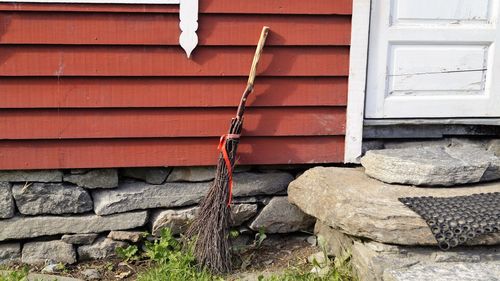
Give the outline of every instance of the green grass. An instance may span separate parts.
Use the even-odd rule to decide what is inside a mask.
[[[18,270],[14,270],[12,271],[7,269],[3,272],[0,272],[0,281],[23,281],[27,280],[27,278],[29,271],[28,267],[23,267],[22,269]],[[1,271],[4,268],[0,268]]]

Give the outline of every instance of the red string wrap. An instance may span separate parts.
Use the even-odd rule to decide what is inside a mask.
[[[229,139],[238,139],[240,138],[240,134],[224,134],[226,135],[222,135],[219,142],[218,149],[222,154],[225,162],[228,173],[229,192],[229,196],[227,205],[229,206],[231,204],[232,200],[233,181],[232,177],[233,171],[232,172],[232,167],[226,148],[226,141]]]

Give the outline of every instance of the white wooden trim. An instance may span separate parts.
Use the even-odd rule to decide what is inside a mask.
[[[370,14],[371,0],[353,0],[353,7],[351,39],[350,54],[350,64],[348,86],[348,97],[344,161],[346,163],[359,163],[359,159],[362,151],[363,125],[365,101],[368,52],[369,32]]]
[[[179,26],[181,30],[181,34],[179,40],[180,45],[184,50],[188,58],[190,58],[192,52],[198,44],[198,37],[196,33],[198,26],[198,0],[14,0],[16,1],[8,0],[0,0],[0,2],[18,2],[41,3],[60,3],[101,4],[180,4],[180,10],[179,12],[180,22]]]

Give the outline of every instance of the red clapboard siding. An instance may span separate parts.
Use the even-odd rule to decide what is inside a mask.
[[[352,0],[312,0],[310,1],[288,0],[209,0],[200,0],[200,13],[259,14],[345,14],[350,15],[352,12]],[[21,3],[0,3],[0,10],[6,10],[10,11],[14,10],[31,11],[55,11],[66,12],[70,11],[93,12],[104,12],[108,13],[113,12],[152,13],[178,13],[178,5],[121,5],[99,4],[74,4],[70,5],[62,4],[53,4],[49,5],[45,4]]]
[[[117,13],[113,14],[95,13],[63,13],[53,12],[49,13],[3,12],[0,16],[0,26],[7,27],[0,37],[0,44],[61,44],[144,45],[178,45],[180,32],[179,27],[179,17],[175,14],[143,14]],[[349,45],[350,39],[350,16],[315,16],[293,15],[289,16],[257,15],[245,15],[209,14],[200,16],[198,33],[200,46],[207,45],[232,45],[237,46],[241,45],[254,46],[256,39],[247,34],[258,34],[263,25],[273,26],[272,32],[278,36],[270,36],[267,45]]]
[[[62,108],[129,107],[234,107],[239,101],[246,82],[246,77],[222,77],[215,79],[204,77],[172,77],[168,78],[158,77],[138,77],[116,78],[104,77],[100,78],[50,77],[41,78],[37,77],[2,77],[0,81],[0,108]],[[291,79],[284,77],[257,77],[257,85],[248,102],[248,106],[345,106],[347,101],[347,77],[295,77]]]
[[[235,107],[225,109],[77,109],[50,109],[21,111],[17,110],[4,110],[0,112],[0,139],[48,139],[55,138],[59,139],[76,138],[127,138],[150,137],[209,137],[218,136],[227,129],[229,121],[235,114]],[[250,109],[246,111],[244,135],[249,136],[329,135],[344,135],[345,112],[344,108],[331,108],[315,107],[313,108],[284,108]]]
[[[32,169],[210,165],[216,164],[218,137],[225,133],[245,85],[257,38],[263,25],[269,25],[271,29],[259,69],[254,92],[250,99],[239,154],[241,164],[279,164],[330,163],[343,162],[352,0],[321,0],[307,1],[285,0],[201,0],[199,18],[199,44],[189,60],[179,45],[179,5],[51,4],[17,3],[0,3],[0,169]]]
[[[64,140],[24,141],[20,140],[0,142],[0,169],[41,169],[64,168],[78,168],[156,166],[173,166],[216,165],[218,138],[167,138],[165,139],[110,139],[88,140]],[[334,161],[342,161],[344,150],[344,136],[331,136],[327,137],[251,137],[243,138],[238,150],[239,164],[271,164],[284,163],[288,164],[313,163],[328,163]]]
[[[2,45],[0,49],[0,57],[4,60],[0,66],[0,75],[7,76],[221,76],[247,76],[254,51],[254,47],[202,47],[195,50],[193,60],[188,60],[183,50],[179,47],[134,47],[94,46],[90,48],[78,46],[10,46]],[[267,76],[348,76],[349,47],[268,47],[262,56],[258,75]]]

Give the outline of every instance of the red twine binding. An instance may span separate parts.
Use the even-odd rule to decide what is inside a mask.
[[[229,192],[229,196],[227,205],[229,206],[231,204],[232,198],[233,182],[232,175],[233,173],[231,164],[226,148],[226,141],[229,139],[236,139],[240,138],[240,134],[226,134],[221,136],[220,141],[218,146],[218,150],[222,153],[228,172]]]

